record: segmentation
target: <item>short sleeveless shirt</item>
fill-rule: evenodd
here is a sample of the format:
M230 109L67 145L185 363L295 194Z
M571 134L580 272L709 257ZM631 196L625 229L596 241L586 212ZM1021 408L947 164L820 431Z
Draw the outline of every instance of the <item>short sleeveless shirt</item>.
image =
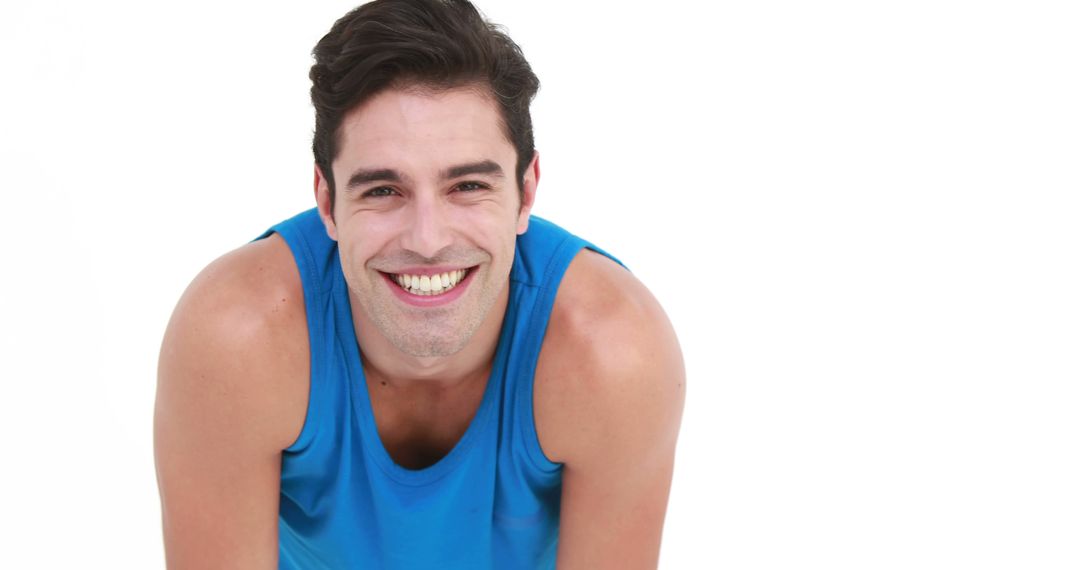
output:
M328 237L315 208L273 226L256 240L279 232L291 249L302 280L311 355L309 402L302 433L282 455L279 518L279 567L283 569L516 569L555 568L563 466L547 459L539 445L533 417L533 383L536 364L560 280L573 257L584 247L616 259L584 240L539 217L531 217L528 231L518 237L510 277L510 294L491 373L480 404L466 431L450 452L433 465L415 471L396 465L382 444L372 412L336 242Z

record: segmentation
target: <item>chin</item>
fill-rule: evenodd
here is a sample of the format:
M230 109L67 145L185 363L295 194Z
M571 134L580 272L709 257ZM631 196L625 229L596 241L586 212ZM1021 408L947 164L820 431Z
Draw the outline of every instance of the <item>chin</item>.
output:
M394 346L403 353L418 358L448 357L464 349L480 327L484 317L474 307L456 307L452 309L415 311L405 308L404 312L391 301L385 304L378 304L370 314L376 328Z
M391 342L402 352L414 357L421 358L447 357L458 353L466 346L471 338L472 334L463 335L459 334L456 335L401 335L396 338L391 338Z

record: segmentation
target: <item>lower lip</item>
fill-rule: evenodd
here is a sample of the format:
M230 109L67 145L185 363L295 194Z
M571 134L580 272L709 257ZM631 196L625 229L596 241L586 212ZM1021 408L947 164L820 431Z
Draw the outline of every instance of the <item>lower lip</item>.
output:
M449 291L441 294L421 296L410 293L406 291L391 278L389 274L381 273L387 284L397 297L407 304L419 307L433 307L442 306L451 303L463 295L466 288L471 282L476 268L474 267L468 270L464 278Z

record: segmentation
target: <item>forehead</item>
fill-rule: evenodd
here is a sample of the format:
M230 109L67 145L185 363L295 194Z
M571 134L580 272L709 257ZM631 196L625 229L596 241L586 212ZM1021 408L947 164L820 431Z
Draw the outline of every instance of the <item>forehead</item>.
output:
M491 97L479 89L465 87L437 91L414 88L384 90L346 114L341 124L339 152L336 161L346 165L362 164L406 167L411 163L418 167L431 162L445 163L463 160L490 159L501 161L509 155L512 162L514 149L505 136L500 113Z

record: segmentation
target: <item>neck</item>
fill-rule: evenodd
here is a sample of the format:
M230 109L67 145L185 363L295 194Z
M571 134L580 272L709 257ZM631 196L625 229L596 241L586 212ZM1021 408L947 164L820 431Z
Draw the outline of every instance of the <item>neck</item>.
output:
M369 381L376 380L395 388L406 389L428 389L441 390L457 388L478 378L486 378L491 368L497 348L510 290L507 284L475 333L461 350L449 356L419 357L403 352L387 340L360 311L353 311L354 329L364 364L364 371ZM368 331L367 335L361 335L360 330ZM354 300L352 307L359 306Z

